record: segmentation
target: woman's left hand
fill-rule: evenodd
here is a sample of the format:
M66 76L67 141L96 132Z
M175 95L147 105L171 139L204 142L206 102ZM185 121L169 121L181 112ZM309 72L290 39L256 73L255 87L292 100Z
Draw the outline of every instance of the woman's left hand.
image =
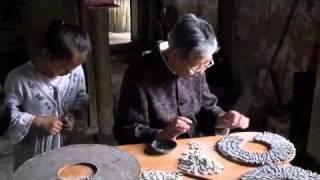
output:
M249 124L249 118L240 113L236 111L232 110L233 111L229 111L223 114L218 117L217 122L216 128L239 128L243 129L248 128Z

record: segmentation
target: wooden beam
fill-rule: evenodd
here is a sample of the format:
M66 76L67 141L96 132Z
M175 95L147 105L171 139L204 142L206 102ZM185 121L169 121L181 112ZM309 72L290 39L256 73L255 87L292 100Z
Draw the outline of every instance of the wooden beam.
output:
M317 64L316 81L313 99L312 111L311 118L309 134L307 148L307 153L319 160L320 160L320 145L319 141L320 123L320 60L318 55ZM318 53L320 56L320 51L318 47Z
M93 92L89 95L95 95L96 97L89 96L93 99L90 104L94 106L94 101L96 101L96 105L97 123L99 127L99 137L106 137L112 135L113 117L113 101L111 79L111 63L109 42L108 31L108 9L101 9L99 10L86 10L86 24L91 40L93 48L91 62L92 60L92 67L88 71L89 81L89 92ZM95 92L90 91L90 89L95 90ZM95 110L92 108L91 112Z
M97 104L96 85L95 78L96 80L95 74L95 70L94 66L95 64L91 58L89 58L85 65L87 85L87 89L89 97L89 104L88 111L89 109L89 114L88 119L89 117L88 123L90 131L91 129L95 134L98 130L98 125ZM87 32L89 32L89 27L87 14L87 10L84 5L84 3L82 0L78 0L78 5L77 3L79 14L79 21L81 25L85 30Z
M132 41L137 43L142 46L143 46L147 43L148 25L148 1L142 0L131 0L131 37Z

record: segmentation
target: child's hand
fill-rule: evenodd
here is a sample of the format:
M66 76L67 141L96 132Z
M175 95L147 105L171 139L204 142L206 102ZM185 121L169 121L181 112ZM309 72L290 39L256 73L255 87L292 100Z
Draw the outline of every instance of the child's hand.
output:
M62 118L63 127L63 131L71 132L73 129L75 122L75 118L73 114L70 113L66 115Z
M33 121L36 126L44 129L49 133L53 135L59 134L58 133L62 130L63 124L58 118L54 117L35 117Z

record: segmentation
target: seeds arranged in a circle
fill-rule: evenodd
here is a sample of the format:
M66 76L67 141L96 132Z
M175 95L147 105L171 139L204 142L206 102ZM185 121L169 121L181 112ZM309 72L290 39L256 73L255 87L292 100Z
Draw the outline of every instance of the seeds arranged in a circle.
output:
M302 168L295 166L287 166L285 167L280 165L274 164L270 164L272 165L266 165L258 168L254 170L248 172L241 177L241 180L255 180L259 179L268 180L282 179L291 180L318 180L320 179L320 175L311 171L302 169Z
M245 150L241 147L243 143L246 143L247 141L240 137L235 135L230 135L223 138L217 143L216 148L219 153L226 158L230 160L241 164L250 165L264 165L272 163L280 163L287 162L291 160L295 157L296 151L295 147L290 141L283 137L279 135L267 132L262 133L258 133L253 137L252 142L257 143L263 144L269 148L269 150L261 153L257 152L249 152Z

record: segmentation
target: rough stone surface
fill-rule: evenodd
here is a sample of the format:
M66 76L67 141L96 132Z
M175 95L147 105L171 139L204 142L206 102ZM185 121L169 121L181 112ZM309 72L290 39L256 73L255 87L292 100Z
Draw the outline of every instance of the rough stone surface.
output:
M33 180L56 179L58 170L66 165L81 163L88 163L92 164L96 166L97 170L94 176L96 178L105 179L134 180L139 178L140 172L140 166L137 160L132 156L125 152L113 147L105 145L91 144L84 144L80 145L72 145L61 148L44 153L29 160L17 169L13 176L13 180Z

